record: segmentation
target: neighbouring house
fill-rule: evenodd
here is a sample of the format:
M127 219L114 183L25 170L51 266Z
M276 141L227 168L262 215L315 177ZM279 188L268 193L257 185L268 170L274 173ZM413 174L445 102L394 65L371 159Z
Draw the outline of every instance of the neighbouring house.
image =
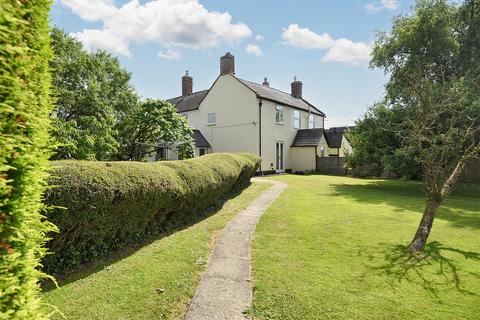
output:
M256 83L239 78L235 74L235 57L227 52L220 60L220 74L208 90L193 92L193 79L187 72L182 78L182 95L166 100L176 106L178 112L184 115L195 130L194 136L197 156L214 152L250 152L262 156L261 172L303 171L314 170L317 156L329 156L330 150L339 149L338 153L341 157L342 144L338 147L330 146L324 128L325 114L318 108L303 98L303 83L295 78L291 85L291 92L289 93L270 87L266 77L262 84ZM169 150L161 156L170 159L177 159L175 151Z
M166 145L161 142L156 146L156 150L147 156L148 161L171 160L175 160L179 159L177 151L178 143L174 143L173 145ZM211 152L211 146L209 143L199 130L195 129L193 131L193 138L196 149L195 150L195 156L202 156Z
M353 149L345 134L347 130L351 130L355 127L333 127L325 130L325 136L329 147L328 152L328 156L344 157L348 154L351 154Z

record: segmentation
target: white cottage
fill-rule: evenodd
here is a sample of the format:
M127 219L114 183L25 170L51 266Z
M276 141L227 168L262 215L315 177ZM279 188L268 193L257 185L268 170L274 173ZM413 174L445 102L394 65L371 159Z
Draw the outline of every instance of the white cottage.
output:
M261 84L238 78L235 74L234 56L227 52L220 60L220 74L209 90L193 92L193 79L188 73L182 77L182 96L166 100L176 106L178 112L183 114L194 129L198 156L213 152L248 152L260 155L262 159L261 171L268 172L300 171L315 170L316 156L327 156L330 149L324 131L324 123L325 113L303 98L302 89L302 82L295 79L291 84L291 92L287 93L270 87L267 79ZM164 157L172 159L177 158L173 151Z

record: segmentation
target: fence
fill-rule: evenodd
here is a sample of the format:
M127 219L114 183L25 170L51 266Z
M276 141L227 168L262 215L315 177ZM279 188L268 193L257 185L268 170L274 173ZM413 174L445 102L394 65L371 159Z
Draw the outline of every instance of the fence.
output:
M316 164L316 170L318 173L325 174L343 176L347 174L347 172L345 168L345 158L343 157L318 157L317 155Z
M460 181L465 182L480 182L480 159L476 159L471 161L470 161L465 168L464 171L461 176Z
M338 176L343 176L351 174L345 167L345 158L337 157L317 157L317 173L328 174ZM480 159L476 159L469 162L465 168L460 178L460 182L471 182L476 183L480 182ZM388 174L387 172L382 175L382 177L387 178L396 178L395 174ZM364 166L361 170L365 170ZM353 174L355 175L355 171Z

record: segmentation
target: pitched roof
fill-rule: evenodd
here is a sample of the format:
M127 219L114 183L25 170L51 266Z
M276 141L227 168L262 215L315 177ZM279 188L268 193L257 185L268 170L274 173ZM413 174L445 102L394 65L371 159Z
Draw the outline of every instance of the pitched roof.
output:
M260 97L269 100L285 105L295 108L311 112L318 115L325 116L325 114L317 108L303 98L299 99L295 98L290 94L271 87L259 84L249 81L238 78L237 79L253 91Z
M333 127L325 130L325 136L329 147L334 148L340 148L341 146L342 139L346 130L348 129L352 129L355 127L351 126L353 127Z
M211 146L209 143L200 131L200 130L195 129L194 131L193 129L193 136L195 143L196 147L204 147L211 148Z
M294 97L290 94L274 88L242 79L232 75L234 77L246 86L261 98L272 101L298 109L313 113L321 116L325 116L325 114L306 100L302 98L299 99ZM208 90L198 91L185 96L180 96L166 100L176 106L178 112L184 112L198 109L200 104L208 93L209 89Z
M196 92L195 92L185 96L181 96L169 99L166 101L176 106L178 112L184 112L193 110L198 109L199 106L201 102L210 90L204 90Z
M318 128L320 129L302 129L298 130L291 146L293 147L297 147L316 146L319 144L324 131L322 128Z

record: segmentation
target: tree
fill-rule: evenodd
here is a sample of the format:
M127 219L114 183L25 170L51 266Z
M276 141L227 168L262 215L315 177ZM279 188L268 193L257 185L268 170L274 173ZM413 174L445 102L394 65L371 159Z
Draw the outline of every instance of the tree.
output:
M356 174L362 176L380 176L385 172L389 172L403 178L416 179L421 176L421 168L414 150L406 148L402 145L402 137L399 133L398 129L405 118L405 112L400 108L390 107L385 101L372 106L362 118L356 121L355 130L347 132L348 137L353 149L353 153L347 157L347 165L353 168Z
M176 112L175 107L166 101L148 99L130 110L123 121L118 124L117 130L119 133L118 139L120 146L118 159L125 160L140 160L161 146L178 152L181 159L193 158L194 154L192 131L184 117Z
M119 145L116 139L115 125L124 119L128 111L136 105L138 101L137 95L129 83L131 77L129 73L122 68L117 58L103 51L89 53L83 50L82 44L58 28L53 28L50 34L55 57L50 63L53 71L53 87L56 100L56 107L53 114L54 126L53 134L60 146L55 156L56 159L71 159L110 160L117 154Z
M419 0L416 5L414 15L395 18L391 32L379 34L374 46L371 65L380 68L391 75L386 87L386 100L390 107L400 108L406 115L399 128L399 135L403 137L402 146L417 153L423 172L427 196L425 209L417 231L409 246L409 251L416 252L423 250L429 236L437 210L443 201L452 190L468 160L480 156L480 68L478 55L480 44L478 36L480 12L478 0L469 0L458 8L444 0Z
M54 158L60 159L117 160L141 160L161 143L168 147L178 149L180 158L193 158L192 133L184 117L177 114L173 106L165 102L154 100L141 101L129 83L131 75L121 67L118 59L103 51L88 53L83 49L82 44L58 28L54 28L51 32L52 43L56 58L51 61L53 72L53 87L57 101L57 105L53 113L54 128L53 134L60 146Z
M0 198L0 319L45 319L40 310L38 279L45 276L40 270L40 261L46 252L44 247L47 232L54 230L53 226L45 220L41 213L44 208L41 199L46 186L47 175L46 170L48 158L51 152L48 131L50 123L49 116L52 106L50 95L50 78L48 62L51 56L48 33L48 15L51 1L43 0L34 1L4 1L0 3Z

